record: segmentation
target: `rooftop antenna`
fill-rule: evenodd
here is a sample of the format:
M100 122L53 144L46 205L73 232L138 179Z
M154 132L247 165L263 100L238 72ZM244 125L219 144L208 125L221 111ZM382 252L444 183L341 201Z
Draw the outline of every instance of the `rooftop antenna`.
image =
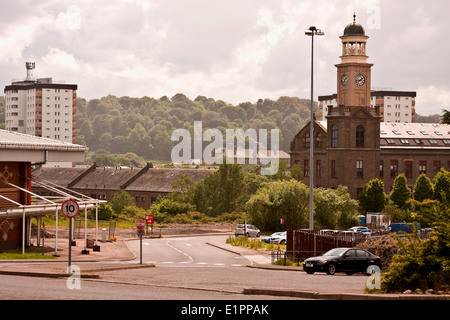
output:
M29 81L31 81L33 78L33 71L35 68L35 62L26 62L27 76L26 80Z

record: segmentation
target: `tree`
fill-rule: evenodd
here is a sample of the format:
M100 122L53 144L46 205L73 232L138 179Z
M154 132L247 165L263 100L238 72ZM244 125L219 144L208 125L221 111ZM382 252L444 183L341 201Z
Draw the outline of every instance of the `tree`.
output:
M441 118L441 123L444 124L450 124L450 111L446 109L444 109L443 112L443 114Z
M133 198L126 191L122 190L119 191L119 192L114 195L112 199L109 203L115 214L115 215L119 215L122 214L122 210L126 207L135 205Z
M437 201L443 202L445 196L446 201L450 201L450 172L443 169L441 169L436 175L433 179L434 185L434 199L439 200Z
M359 195L359 200L361 205L366 212L380 212L384 209L386 202L386 196L384 192L384 183L379 179L374 179L368 182L364 187L363 190Z
M328 229L334 229L337 227L345 229L353 226L358 223L357 214L358 216L358 202L352 199L348 192L348 188L343 186L339 186L338 189L332 189L318 188L314 190L314 220L315 228Z
M433 184L429 178L423 173L417 178L414 188L413 196L414 200L421 202L422 202L427 199L433 199L434 192L433 188Z
M235 164L221 164L218 171L208 176L204 179L196 184L193 197L193 203L196 207L198 211L214 217L224 213L230 213L236 211L241 211L244 207L245 202L249 196L245 193L244 174L241 165Z
M269 182L259 189L256 194L252 196L246 204L246 208L250 217L251 222L257 225L261 230L274 231L280 229L280 218L284 219L286 228L302 228L307 227L308 223L309 193L309 188L302 183L291 179L292 180L275 181Z
M407 180L405 174L401 174L396 177L394 181L394 185L390 195L390 199L392 200L395 205L402 209L409 209L410 205L409 201L411 197L411 191L407 185Z

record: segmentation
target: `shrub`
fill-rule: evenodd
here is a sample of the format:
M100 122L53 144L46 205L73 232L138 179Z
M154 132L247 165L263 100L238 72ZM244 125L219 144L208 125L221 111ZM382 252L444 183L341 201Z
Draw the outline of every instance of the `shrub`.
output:
M371 238L362 243L358 244L357 247L358 248L364 249L380 257L382 264L382 270L387 270L392 262L395 255L399 254L401 249L398 243L397 238L393 235L385 235L379 238Z

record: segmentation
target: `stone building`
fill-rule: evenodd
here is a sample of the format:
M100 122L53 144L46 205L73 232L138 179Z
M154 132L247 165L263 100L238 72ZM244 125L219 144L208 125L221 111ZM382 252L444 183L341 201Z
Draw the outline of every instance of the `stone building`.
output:
M381 122L380 106L371 104L371 71L373 64L368 62L367 49L367 36L363 27L357 23L355 17L354 21L346 27L341 37L342 45L341 63L337 64L337 106L328 106L326 121L314 121L314 136L310 137L309 122L294 138L290 147L291 165L299 164L304 170L300 180L309 185L310 174L314 174L314 187L336 188L340 185L348 186L351 196L356 199L366 183L375 178L380 178L384 182L385 192L390 193L395 177L404 172L411 187L420 174L424 171L431 179L440 168L450 170L450 126L437 124L399 123L391 123ZM310 149L311 142L314 148L314 172L309 172Z

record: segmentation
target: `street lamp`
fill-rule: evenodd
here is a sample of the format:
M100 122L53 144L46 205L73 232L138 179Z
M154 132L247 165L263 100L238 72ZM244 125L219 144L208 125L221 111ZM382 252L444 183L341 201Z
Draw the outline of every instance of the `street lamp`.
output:
M312 41L311 54L311 106L310 111L311 115L310 124L310 158L309 162L310 170L309 168L310 182L310 191L309 229L314 230L313 215L313 207L314 197L313 193L314 181L314 163L313 165L314 157L314 141L313 137L314 133L314 95L313 91L314 69L314 35L322 36L326 34L319 29L312 25L308 30L304 31L306 35L311 36Z

